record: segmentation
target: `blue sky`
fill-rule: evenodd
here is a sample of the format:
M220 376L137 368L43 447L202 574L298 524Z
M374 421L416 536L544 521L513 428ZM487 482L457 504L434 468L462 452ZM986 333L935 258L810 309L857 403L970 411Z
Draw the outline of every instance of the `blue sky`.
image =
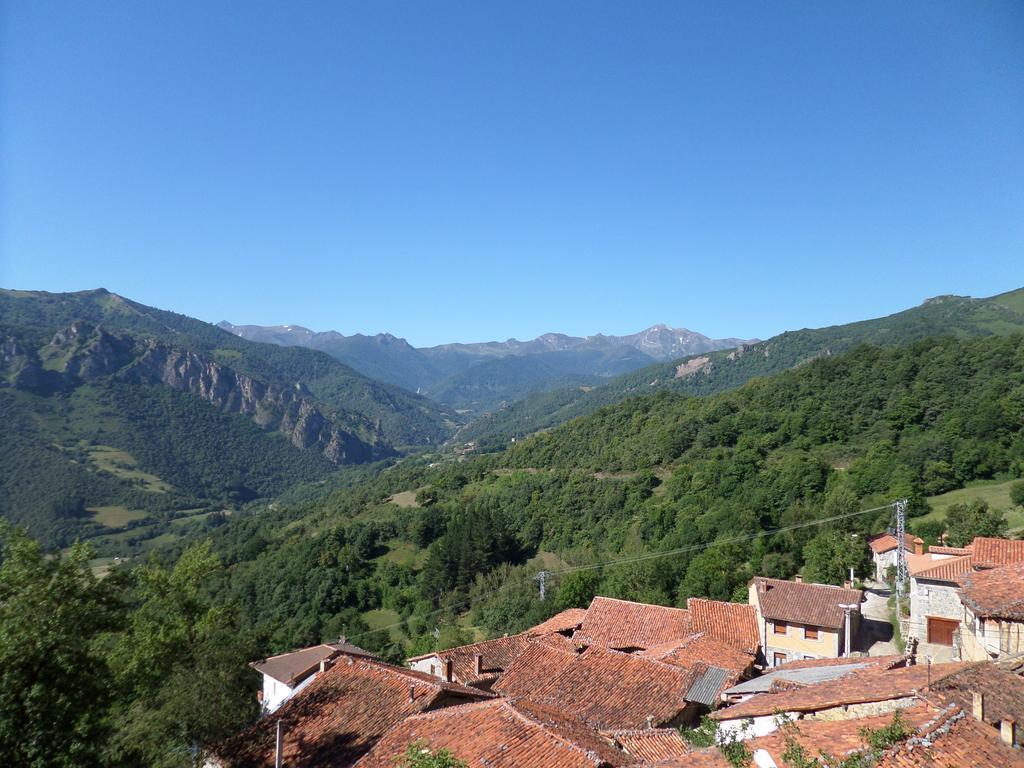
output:
M215 321L300 324L347 333L389 331L418 344L534 336L546 331L628 333L662 320L717 336L756 336L886 314L940 293L988 295L1024 285L1024 2L695 3L257 2L96 3L6 0L0 15L0 286L60 291L102 286L143 302Z

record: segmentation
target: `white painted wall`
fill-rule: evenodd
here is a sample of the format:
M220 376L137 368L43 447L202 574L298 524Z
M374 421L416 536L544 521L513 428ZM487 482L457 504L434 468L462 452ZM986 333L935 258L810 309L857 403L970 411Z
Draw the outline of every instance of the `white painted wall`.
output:
M263 675L263 710L264 714L269 714L277 710L290 696L294 689L289 687L285 684L267 675Z
M435 655L409 662L409 667L414 670L435 676L442 680L444 674L442 660Z

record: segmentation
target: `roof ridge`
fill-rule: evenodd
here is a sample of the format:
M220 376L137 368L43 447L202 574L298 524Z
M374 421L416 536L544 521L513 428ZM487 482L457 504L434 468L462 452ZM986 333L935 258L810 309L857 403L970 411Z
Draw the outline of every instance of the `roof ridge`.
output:
M688 612L688 609L674 606L668 606L655 603L647 603L599 595L595 595L591 603L591 607L596 600L603 600L612 601L650 608L656 608L672 610L684 612ZM589 611L589 607L583 610Z
M519 709L515 702L526 697L517 697L513 699L503 700L517 716L539 728L572 750L581 752L598 766L604 764L603 759L593 751L576 743L561 733L559 728L543 722L535 717ZM572 720L571 716L556 710L556 715L568 721ZM589 735L591 729L580 719L579 724L582 729L586 729ZM594 739L601 739L599 732L593 731ZM527 697L525 701L531 701Z

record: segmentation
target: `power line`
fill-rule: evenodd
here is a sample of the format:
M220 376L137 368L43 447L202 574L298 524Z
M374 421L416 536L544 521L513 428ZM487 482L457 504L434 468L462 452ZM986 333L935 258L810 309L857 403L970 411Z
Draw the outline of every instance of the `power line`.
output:
M893 508L894 502L878 507L809 521L724 539L718 539L708 544L695 545L641 555L551 571L545 571L548 577L645 561L701 550L714 545L737 543L808 527L812 527ZM467 598L417 617L424 619L464 606L499 593L511 586L521 586L535 581L537 576L513 582L506 582L499 587ZM406 625L407 619L377 629L351 635L350 639L381 631L386 631Z

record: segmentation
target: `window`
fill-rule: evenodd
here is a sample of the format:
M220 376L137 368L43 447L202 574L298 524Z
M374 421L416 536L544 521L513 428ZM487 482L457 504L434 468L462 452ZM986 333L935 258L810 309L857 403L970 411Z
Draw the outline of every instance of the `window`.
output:
M819 640L819 632L818 628L814 627L804 627L804 639L811 640Z
M787 655L784 653L779 653L777 652L773 654L773 666L779 666L786 663L787 659Z
M784 622L774 622L773 626L773 630L774 634L779 635L787 635L787 624Z

